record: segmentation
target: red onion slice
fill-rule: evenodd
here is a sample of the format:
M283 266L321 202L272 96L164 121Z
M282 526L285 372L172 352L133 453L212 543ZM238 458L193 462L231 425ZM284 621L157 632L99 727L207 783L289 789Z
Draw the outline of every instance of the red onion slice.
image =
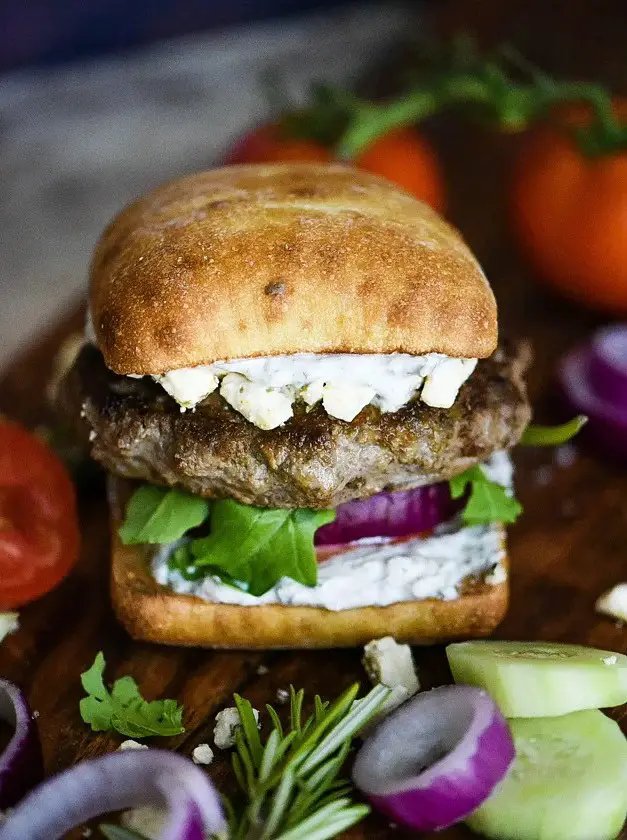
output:
M439 688L418 695L404 704L383 721L366 740L356 758L353 769L353 780L374 806L398 822L420 831L440 830L463 819L486 800L511 767L515 756L514 745L507 723L488 694L474 687L458 685Z
M564 393L571 407L588 415L588 423L583 433L601 449L614 457L627 458L627 326L618 326L601 331L590 345L578 349L566 356L561 362L558 373Z
M0 811L16 804L24 794L43 778L43 764L40 744L37 729L24 695L15 685L8 681L0 679L0 719L7 723L14 729L14 733L0 757Z
M374 537L400 537L413 535L428 531L452 517L459 507L451 498L448 483L439 483L404 491L377 494L367 499L351 501L340 505L336 511L336 518L333 522L323 526L316 531L314 541L316 545L329 545L344 544L360 539Z
M589 380L593 389L601 400L608 402L621 411L627 412L627 325L608 327L598 331L594 337L590 349Z
M0 830L0 840L59 840L70 830L95 817L112 812L148 805L168 806L169 820L158 840L203 840L207 834L219 834L226 825L217 792L203 771L186 758L170 752L150 749L118 752L80 763L47 781L32 792L13 810Z

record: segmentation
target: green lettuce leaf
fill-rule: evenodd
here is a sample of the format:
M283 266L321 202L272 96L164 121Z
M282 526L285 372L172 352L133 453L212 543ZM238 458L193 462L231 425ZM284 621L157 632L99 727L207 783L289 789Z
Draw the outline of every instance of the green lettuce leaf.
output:
M336 511L329 510L289 509L265 509L244 505L232 500L221 500L211 503L211 532L209 536L192 541L183 555L179 554L178 565L188 563L188 574L194 575L195 570L205 569L207 574L217 574L227 582L238 586L253 595L259 596L271 589L283 576L313 588L317 582L317 565L313 537L318 528L334 520Z
M514 523L522 511L522 507L518 501L507 493L506 488L490 479L481 466L476 465L449 480L451 495L453 499L461 498L464 494L468 485L470 485L470 495L461 515L463 523L469 526L496 522L509 523Z
M127 506L125 520L118 533L123 544L165 544L176 541L189 530L202 524L208 517L210 504L206 499L177 490L144 484L134 492Z
M520 445L533 446L558 446L564 444L575 436L587 422L588 418L584 415L578 415L562 425L554 426L542 426L533 424L529 424L525 430L520 441Z

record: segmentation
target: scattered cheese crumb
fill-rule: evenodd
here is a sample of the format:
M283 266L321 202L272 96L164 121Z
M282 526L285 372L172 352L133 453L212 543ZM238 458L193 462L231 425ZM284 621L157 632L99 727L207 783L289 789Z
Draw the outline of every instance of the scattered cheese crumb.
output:
M2 642L6 636L17 631L19 628L19 614L16 612L5 612L0 614L0 642Z
M32 718L33 720L37 720L40 716L40 712L38 710L34 710L32 713Z
M121 743L118 749L119 751L134 750L144 750L149 749L148 745L142 744L134 740L130 739Z
M121 823L125 827L140 834L148 840L159 840L166 825L168 820L169 814L167 808L152 806L144 806L124 812L121 817Z
M269 672L269 668L263 664L258 666L256 670L256 674L259 676L263 676L268 674Z
M616 655L613 655L605 657L603 659L604 664L608 665L609 666L615 665L617 661L617 657Z
M88 437L90 442L93 442L97 437L97 433L94 429L90 430L89 435Z
M201 743L194 748L192 755L192 759L195 764L205 765L209 765L213 762L214 754L208 743Z
M596 601L595 608L597 612L616 618L623 622L627 622L627 583L621 583L606 592Z
M408 698L416 693L421 689L413 661L410 647L406 645L399 645L391 636L368 642L364 649L363 664L372 684L382 684L392 689L399 687L406 689Z
M553 460L559 468L567 468L572 466L576 462L578 455L576 447L572 444L566 443L554 449L553 454Z
M281 704L285 704L289 702L290 698L290 694L288 690L281 688L279 688L276 693L276 698L277 702Z
M82 830L81 835L82 838L90 838L93 834L92 830L88 827L84 827Z
M233 707L229 707L220 712L216 716L216 722L213 733L215 745L220 749L227 749L235 745L235 733L240 724L240 717L237 708ZM252 709L256 722L259 720L259 711Z

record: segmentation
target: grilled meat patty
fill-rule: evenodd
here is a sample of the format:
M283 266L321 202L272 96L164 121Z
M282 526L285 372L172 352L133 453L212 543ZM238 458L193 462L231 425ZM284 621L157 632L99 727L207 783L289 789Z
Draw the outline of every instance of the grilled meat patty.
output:
M177 403L149 378L137 379L116 375L105 366L101 353L92 346L85 346L63 384L61 399L68 414L80 420L81 431L91 440L92 456L114 474L182 488L192 493L214 498L233 498L243 503L264 507L333 508L350 499L368 497L379 491L408 488L447 479L498 451L515 445L531 417L522 376L529 362L529 350L523 345L502 345L490 359L480 361L450 410L429 407L416 399L395 413L383 414L369 405L350 423L330 417L319 404L307 412L305 405L295 405L295 416L282 426L266 432L249 423L215 392L193 411L181 412Z

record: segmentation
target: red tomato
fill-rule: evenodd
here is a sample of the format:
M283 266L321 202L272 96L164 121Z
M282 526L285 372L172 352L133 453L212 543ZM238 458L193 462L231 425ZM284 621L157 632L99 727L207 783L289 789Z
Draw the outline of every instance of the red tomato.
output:
M434 151L425 138L412 128L400 128L394 130L376 140L356 157L354 165L384 177L402 187L416 197L432 206L437 211L442 213L445 208L445 193L443 177L438 159Z
M572 108L560 114L554 124L542 126L531 134L523 148L516 167L512 196L512 217L514 233L529 261L544 280L566 296L592 307L623 315L627 313L627 150L596 157L586 157L577 147L564 125L586 125L590 114L583 108ZM616 102L618 114L627 119L627 101Z
M225 160L225 164L243 164L281 162L329 162L332 158L332 153L325 147L313 141L287 137L282 132L279 124L266 124L252 130L239 140Z
M76 563L79 550L79 535L75 494L72 483L62 463L43 442L15 423L2 419L0 423L0 611L18 607L39 597L55 587Z

